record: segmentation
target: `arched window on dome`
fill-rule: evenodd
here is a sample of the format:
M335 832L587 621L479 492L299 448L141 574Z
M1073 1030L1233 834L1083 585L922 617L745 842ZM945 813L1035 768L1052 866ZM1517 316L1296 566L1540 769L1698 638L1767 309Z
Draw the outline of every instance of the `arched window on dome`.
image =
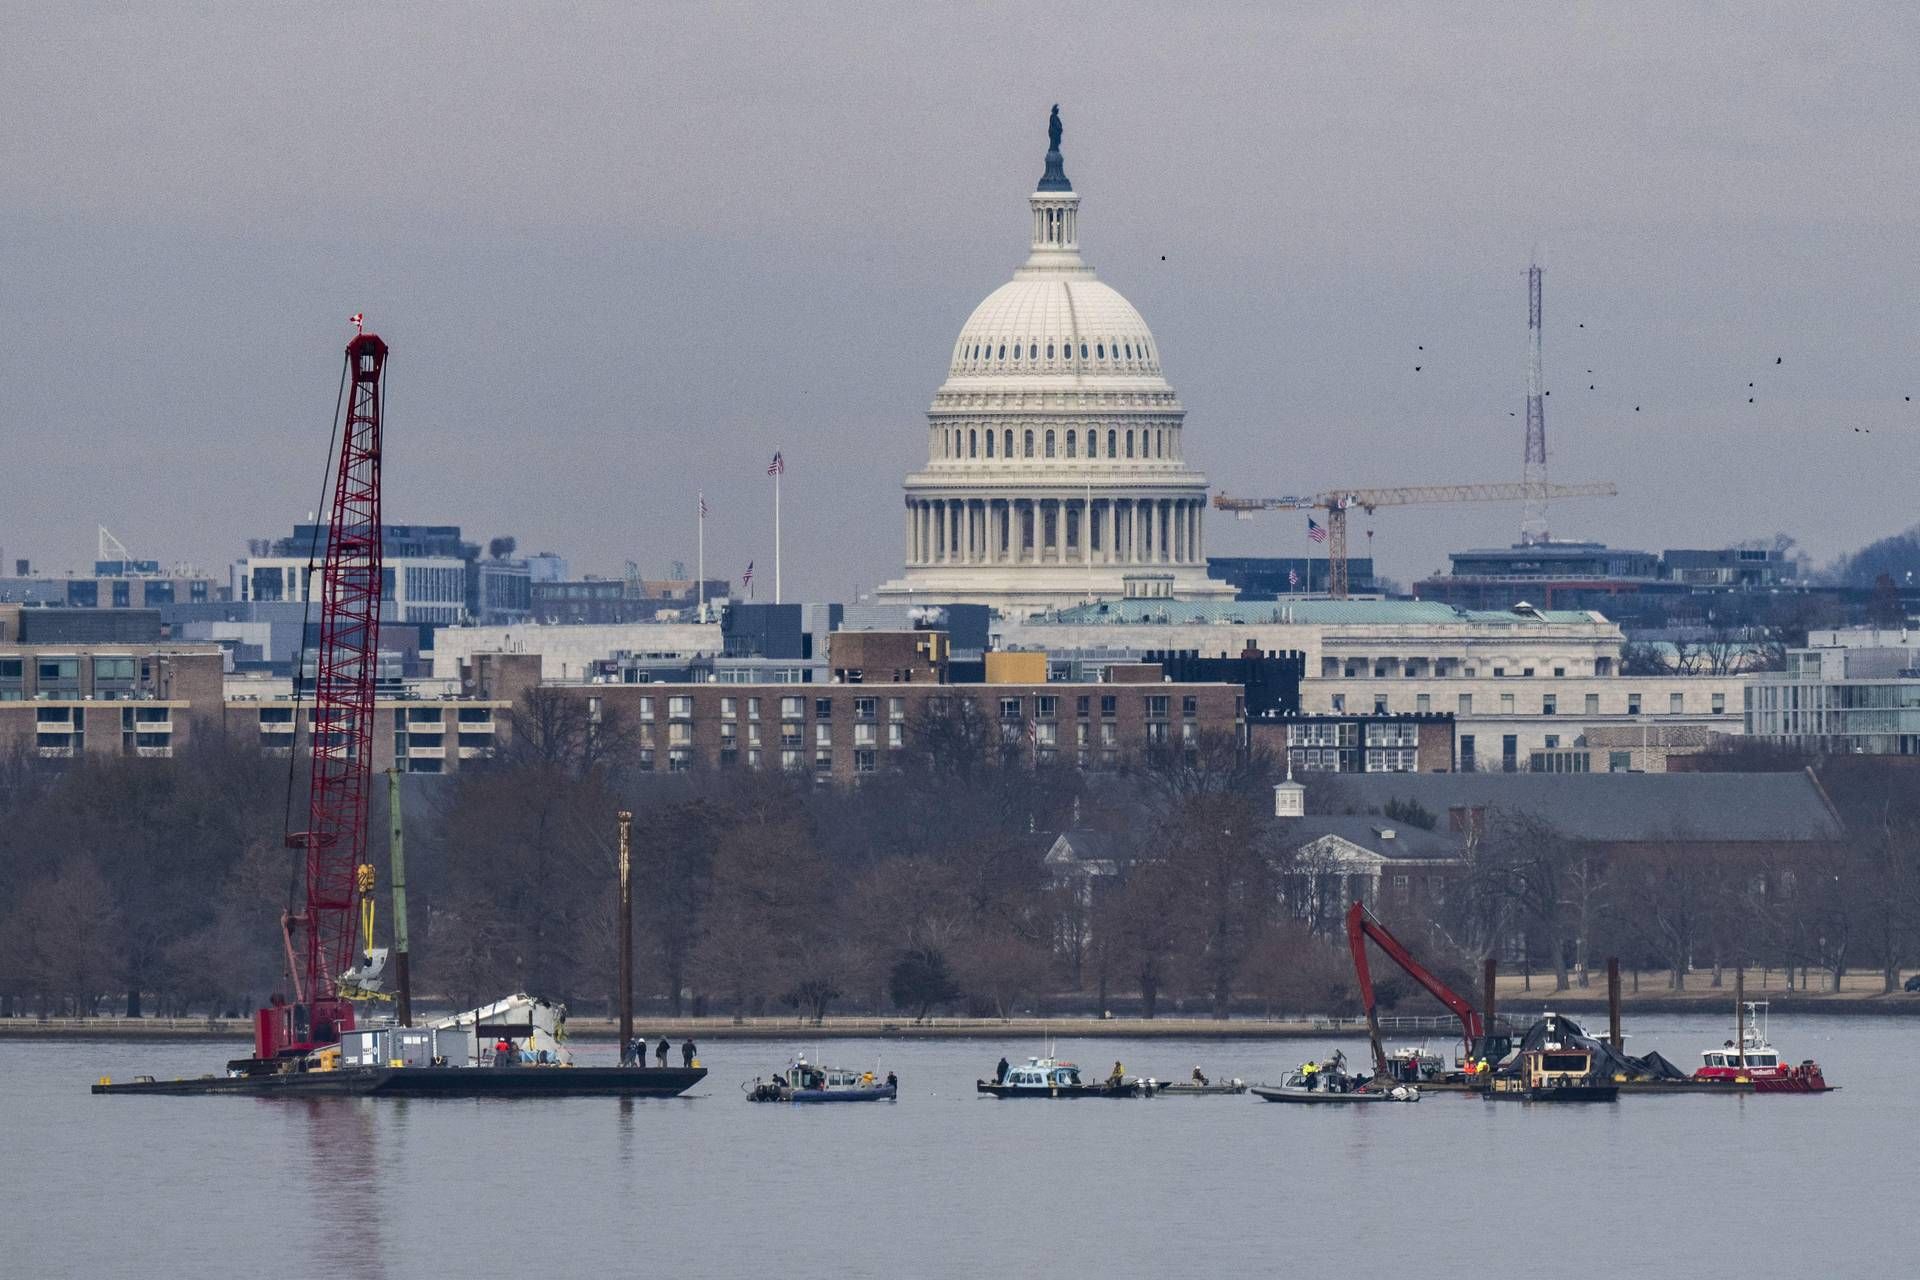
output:
M1056 456L1055 447L1056 443L1055 433L1051 428L1045 432L1044 445L1045 457L1052 458Z
M1006 358L1006 347L1004 343L999 346L998 353L998 359L1003 360Z
M1046 347L1046 358L1051 361L1054 357L1054 344L1050 341Z
M1076 432L1070 428L1065 434L1065 456L1070 459L1076 458Z
M1088 348L1086 343L1082 342L1079 348L1079 355L1082 360L1088 359Z
M995 456L995 433L990 429L985 432L986 457L991 458Z
M1035 443L1034 433L1031 429L1027 429L1024 434L1024 451L1023 456L1029 458L1034 457Z
M1135 455L1135 449L1134 432L1130 428L1126 435L1126 456L1132 459Z
M1105 360L1105 348L1104 343L1097 343L1095 348L1096 358L1101 360Z
M1163 429L1156 429L1154 433L1155 445L1155 456L1159 458L1165 458L1165 437Z
M1003 444L1003 456L1009 459L1014 458L1014 434L1012 428L1005 429Z
M1143 340L1141 345L1142 359L1151 360L1151 353L1148 344Z
M1131 360L1133 354L1131 344L1125 344L1124 348L1126 359Z
M1037 360L1039 351L1038 345L1036 341L1030 339L1029 348L1029 358Z
M1117 432L1110 428L1107 433L1106 450L1106 455L1110 461L1118 456L1116 448L1117 440Z
M977 429L969 429L968 434L968 458L974 458L978 456L978 433Z

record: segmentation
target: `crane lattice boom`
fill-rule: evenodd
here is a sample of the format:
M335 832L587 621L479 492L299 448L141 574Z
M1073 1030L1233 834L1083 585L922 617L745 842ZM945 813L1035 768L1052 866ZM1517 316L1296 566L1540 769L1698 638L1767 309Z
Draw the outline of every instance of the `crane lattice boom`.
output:
M1466 484L1331 490L1309 495L1244 498L1217 492L1212 501L1215 508L1245 516L1264 511L1319 510L1328 512L1329 595L1338 600L1348 597L1346 513L1355 507L1370 512L1380 507L1442 504L1459 502L1538 501L1554 498L1617 496L1617 485L1608 482L1567 485L1520 483Z
M295 1000L261 1009L256 1017L256 1056L271 1058L335 1042L354 1025L352 1004L340 991L340 978L353 964L358 931L359 869L366 860L372 726L382 587L381 479L383 371L388 348L375 334L361 333L347 346L348 408L341 437L321 587L322 604L311 729L309 821L306 830L288 834L288 845L304 852L303 905L283 920L289 961L294 970ZM296 931L302 936L297 957L293 940Z

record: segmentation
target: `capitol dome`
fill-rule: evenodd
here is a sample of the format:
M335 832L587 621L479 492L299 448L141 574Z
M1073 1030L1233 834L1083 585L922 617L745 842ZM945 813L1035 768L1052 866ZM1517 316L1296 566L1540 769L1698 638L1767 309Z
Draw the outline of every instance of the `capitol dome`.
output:
M1044 177L1028 199L1031 225L1029 256L1010 279L973 309L953 346L948 373L927 414L929 463L906 480L907 560L905 576L876 590L882 598L917 598L935 603L988 603L1010 612L1028 612L1105 597L1229 599L1233 588L1207 578L1203 531L1207 481L1182 461L1184 411L1163 374L1159 347L1141 314L1122 294L1099 280L1079 254L1079 198L1064 174L1056 110Z

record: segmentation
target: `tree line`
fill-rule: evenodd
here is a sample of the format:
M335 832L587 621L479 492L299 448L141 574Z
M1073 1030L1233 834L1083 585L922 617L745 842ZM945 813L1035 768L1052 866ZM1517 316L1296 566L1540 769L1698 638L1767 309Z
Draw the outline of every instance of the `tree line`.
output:
M910 725L904 767L846 787L744 768L643 773L628 725L585 719L580 702L535 691L510 716L509 748L450 777L405 780L413 968L419 999L467 1006L519 988L565 1001L584 1014L610 1011L616 980L616 812L632 811L638 991L642 1013L818 1017L834 1012L1007 1016L1017 1011L1242 1013L1352 1012L1357 1004L1336 918L1353 886L1302 854L1272 811L1273 760L1223 739L1176 745L1097 772L1034 757L964 697ZM244 1014L285 986L279 913L297 904L297 864L283 832L304 824L304 761L263 757L255 746L206 734L171 760L0 761L0 1014ZM1847 760L1821 771L1848 823L1848 838L1815 851L1789 844L1719 855L1676 841L1605 853L1533 816L1490 814L1439 894L1406 903L1384 894L1376 909L1427 960L1463 982L1487 953L1534 965L1572 986L1605 954L1650 971L1766 965L1827 974L1869 966L1893 981L1912 955L1920 905L1920 806L1888 762ZM1056 834L1085 831L1104 865L1061 875L1042 861ZM384 788L375 786L373 853L387 925ZM1313 781L1309 809L1340 811L1338 782ZM1433 815L1398 806L1394 821L1433 824ZM1389 1006L1407 987L1388 979L1380 991Z

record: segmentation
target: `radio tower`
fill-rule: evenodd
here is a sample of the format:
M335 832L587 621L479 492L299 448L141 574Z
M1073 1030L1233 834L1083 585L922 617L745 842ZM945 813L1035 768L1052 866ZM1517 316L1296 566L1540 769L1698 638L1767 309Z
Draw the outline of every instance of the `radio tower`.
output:
M1542 271L1537 265L1530 265L1528 273L1529 310L1529 352L1527 412L1523 482L1526 493L1521 539L1524 546L1549 541L1546 513L1547 491L1547 463L1542 384Z

